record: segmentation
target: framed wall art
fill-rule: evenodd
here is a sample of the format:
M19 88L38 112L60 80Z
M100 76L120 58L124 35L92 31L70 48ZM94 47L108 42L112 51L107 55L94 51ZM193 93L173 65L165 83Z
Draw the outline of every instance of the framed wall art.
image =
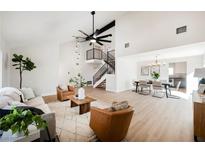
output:
M141 69L141 75L144 76L149 76L149 68L150 70L149 66L142 66Z

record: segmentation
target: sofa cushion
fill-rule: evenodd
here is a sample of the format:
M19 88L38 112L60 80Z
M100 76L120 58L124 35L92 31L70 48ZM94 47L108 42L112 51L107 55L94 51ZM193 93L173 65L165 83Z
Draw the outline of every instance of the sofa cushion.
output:
M40 109L45 113L52 113L50 109L47 104L43 104L35 107Z
M112 111L116 111L128 108L129 106L127 101L123 101L121 102L113 102L112 107L111 106Z
M26 101L31 99L35 97L35 95L32 89L30 88L22 88L21 91L23 94L25 102Z
M45 104L45 103L42 97L40 96L33 98L25 102L25 104L31 106L36 107L40 105Z

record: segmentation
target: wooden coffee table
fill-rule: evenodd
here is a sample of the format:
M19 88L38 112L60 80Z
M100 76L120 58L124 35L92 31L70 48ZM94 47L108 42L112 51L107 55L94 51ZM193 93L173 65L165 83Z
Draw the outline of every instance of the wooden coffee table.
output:
M86 95L85 99L80 100L80 99L75 98L74 96L70 96L70 98L69 98L71 101L71 108L74 107L79 106L80 107L79 112L79 114L83 114L89 112L90 110L90 103L93 101L95 101L95 99L87 96Z

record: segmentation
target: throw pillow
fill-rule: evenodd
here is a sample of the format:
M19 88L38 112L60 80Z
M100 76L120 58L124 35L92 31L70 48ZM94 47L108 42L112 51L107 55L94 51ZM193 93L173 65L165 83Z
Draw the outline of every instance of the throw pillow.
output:
M129 106L127 101L123 101L121 102L113 102L112 107L111 107L113 111L116 111L128 108Z
M20 92L17 88L11 87L3 87L5 88L1 88L0 91L0 96L8 96L12 98L13 100L17 101L21 101L21 96L23 95L21 91Z
M31 99L35 97L35 95L32 89L30 88L22 88L21 90L23 94L24 98L24 102Z

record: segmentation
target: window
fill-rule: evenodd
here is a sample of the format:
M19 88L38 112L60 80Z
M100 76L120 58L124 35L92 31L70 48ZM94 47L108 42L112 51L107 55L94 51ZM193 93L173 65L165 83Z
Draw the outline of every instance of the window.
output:
M169 70L169 75L173 75L174 73L174 68L170 67Z

